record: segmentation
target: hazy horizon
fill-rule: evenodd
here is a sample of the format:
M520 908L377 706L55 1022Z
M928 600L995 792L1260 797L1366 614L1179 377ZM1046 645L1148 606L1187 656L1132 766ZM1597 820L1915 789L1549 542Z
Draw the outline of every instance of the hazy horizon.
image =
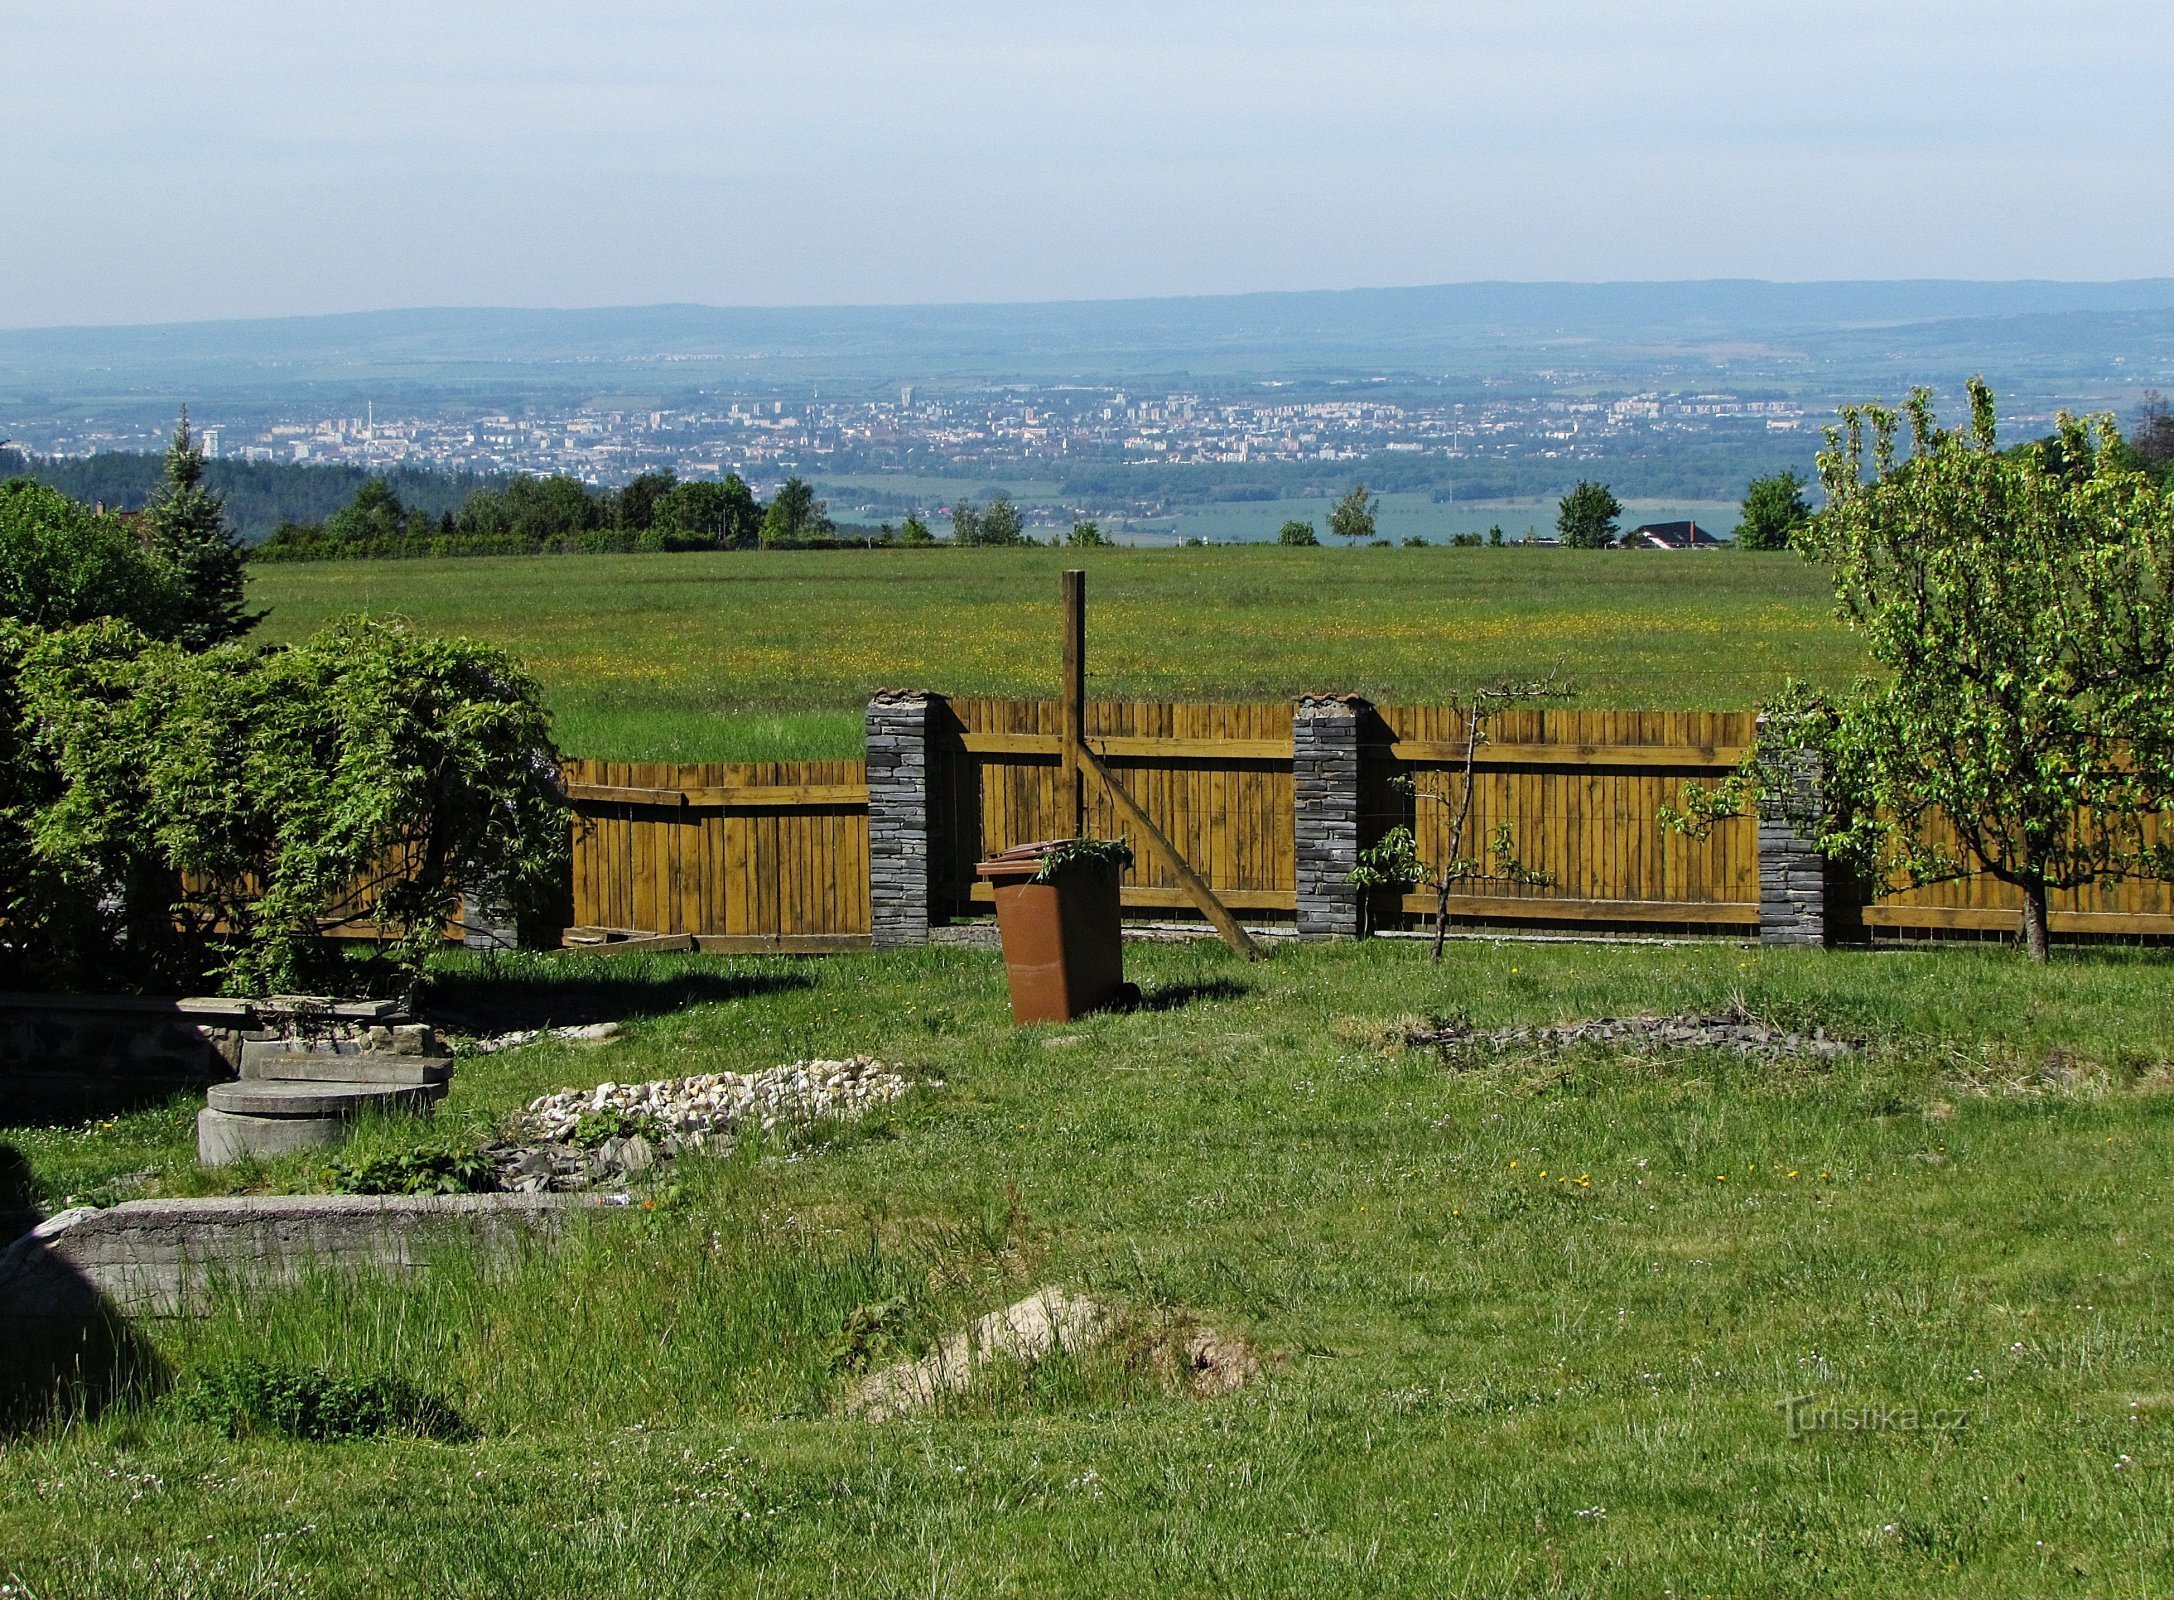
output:
M1815 10L1682 0L1629 8L1582 0L1513 7L1384 0L1247 6L1117 0L1089 11L945 0L911 8L826 0L785 8L647 0L602 10L561 0L398 1L339 15L248 0L83 0L64 9L0 0L13 71L0 116L19 228L0 266L0 327L141 326L431 307L771 307L1029 305L1451 283L1982 281L2116 282L2174 271L2174 151L2164 137L2164 85L2174 64L2174 7L2132 0L2067 11L1993 0L1956 27L1953 8L1847 0Z

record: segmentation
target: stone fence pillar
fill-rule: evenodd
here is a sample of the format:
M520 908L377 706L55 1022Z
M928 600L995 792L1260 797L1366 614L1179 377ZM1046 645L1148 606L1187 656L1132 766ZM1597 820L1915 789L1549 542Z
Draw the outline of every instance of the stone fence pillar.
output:
M932 893L932 738L939 697L912 691L879 691L866 709L866 755L869 813L870 932L875 946L888 947L926 942L930 928Z
M1827 892L1827 863L1817 849L1811 819L1817 812L1823 773L1817 756L1805 750L1790 758L1786 791L1762 796L1758 806L1758 849L1760 900L1760 943L1819 946L1828 943ZM1762 740L1769 729L1766 716L1758 720Z
M1311 696L1300 699L1293 720L1297 933L1304 938L1356 937L1361 933L1360 892L1348 879L1358 863L1360 824L1360 720L1366 703L1354 697Z

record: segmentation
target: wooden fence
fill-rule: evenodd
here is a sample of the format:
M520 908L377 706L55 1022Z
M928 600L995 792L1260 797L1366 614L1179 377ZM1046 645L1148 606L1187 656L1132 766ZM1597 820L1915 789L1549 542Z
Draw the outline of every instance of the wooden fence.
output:
M1290 706L1090 702L1085 707L1084 736L1144 810L1232 911L1290 915L1295 903L1292 713ZM1065 835L1071 827L1059 790L1061 707L1056 701L956 700L937 740L933 844L938 896L957 911L990 903L989 886L975 880L974 862L1007 846ZM1129 909L1171 911L1189 905L1173 877L1144 853L1123 879L1122 900ZM1127 831L1105 793L1088 791L1087 833L1111 838Z
M1479 856L1499 823L1508 823L1521 860L1553 880L1543 887L1474 883L1451 899L1456 917L1490 923L1756 932L1761 915L1757 826L1749 817L1723 822L1698 841L1661 830L1655 813L1688 779L1717 777L1734 766L1756 730L1749 713L1523 710L1503 714L1480 749L1466 851ZM567 772L577 810L572 891L575 924L722 949L819 951L866 944L870 928L868 787L861 761L701 766L575 761ZM1103 702L1085 705L1086 742L1231 910L1258 924L1291 918L1297 900L1292 706ZM927 778L933 910L938 917L985 914L990 897L973 864L994 850L1071 831L1059 780L1062 707L1055 701L964 699L939 703ZM1369 707L1361 723L1361 834L1369 841L1398 823L1413 826L1427 859L1441 859L1448 813L1406 789L1451 791L1464 754L1464 721L1446 707ZM1862 926L1873 933L2015 928L2016 897L1991 880L1972 879L1886 898L1861 909ZM2174 886L2132 883L2060 896L2053 921L2057 932L2174 935ZM1127 909L1165 917L1189 906L1173 878L1145 853L1122 883ZM1380 897L1372 908L1374 927L1414 921L1430 903L1419 895ZM1104 837L1126 832L1105 794L1089 789L1087 831ZM1830 903L1830 919L1847 929L1861 908Z
M1714 780L1737 764L1757 731L1754 714L1513 709L1496 718L1476 753L1473 804L1464 837L1464 853L1482 860L1499 824L1507 824L1520 862L1553 880L1540 887L1474 882L1451 897L1453 915L1496 920L1757 928L1759 921L1759 871L1756 822L1746 817L1720 823L1701 841L1668 832L1655 821L1662 802L1678 800L1686 779ZM1423 860L1446 860L1452 821L1451 807L1419 796L1459 794L1467 736L1466 719L1448 707L1376 707L1372 739L1362 743L1367 838L1400 824L1413 827ZM1432 908L1430 895L1406 895L1401 907L1408 915Z
M817 951L865 943L870 924L866 765L858 761L681 765L573 761L565 768L569 792L576 805L571 908L576 928L653 936L696 935L703 948Z

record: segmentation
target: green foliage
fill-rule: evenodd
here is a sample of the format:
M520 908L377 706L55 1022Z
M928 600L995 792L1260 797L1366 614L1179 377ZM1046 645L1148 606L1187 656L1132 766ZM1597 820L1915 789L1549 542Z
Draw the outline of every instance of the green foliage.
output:
M925 520L916 512L909 512L900 526L897 538L900 545L923 546L935 543L934 536Z
M654 1140L662 1138L663 1128L655 1120L615 1108L584 1111L576 1118L566 1137L571 1143L585 1147L599 1146L608 1139L642 1137Z
M1485 542L1479 533L1468 531L1455 534L1449 542L1453 548L1481 548Z
M1134 853L1127 840L1121 837L1116 839L1080 838L1062 842L1044 854L1031 881L1039 883L1053 882L1062 877L1076 874L1114 877L1134 863Z
M1787 549L1812 515L1804 495L1805 479L1792 468L1752 481L1742 503L1735 538L1737 548L1755 552Z
M760 543L765 547L783 547L830 536L835 530L824 503L816 498L810 485L796 476L786 480L764 515L760 528Z
M186 596L176 575L147 556L118 517L97 514L54 490L25 478L0 483L0 617L41 629L70 628L105 616L118 617L151 638L173 638L180 635Z
M1605 548L1615 540L1623 507L1607 485L1582 479L1559 503L1557 529L1565 547L1593 549Z
M638 534L649 531L655 521L658 505L678 484L676 473L669 468L641 473L619 489L613 497L613 521L621 528Z
M1362 483L1355 486L1334 505L1328 515L1327 522L1330 533L1351 543L1375 539L1377 501Z
M1348 882L1366 892L1391 889L1402 892L1425 880L1426 867L1418 852L1416 838L1411 827L1400 824L1387 830L1375 843L1358 851L1357 865L1348 875Z
M446 1398L391 1374L341 1379L319 1369L246 1359L212 1367L172 1397L173 1410L187 1419L215 1424L234 1439L265 1431L315 1443L367 1438L399 1433L444 1442L463 1442L476 1438L476 1431Z
M1502 547L1506 542L1503 530L1499 524L1494 524L1489 527L1486 542L1491 547Z
M8 885L7 951L16 967L96 983L186 988L210 979L230 992L305 991L354 978L329 927L364 920L400 933L379 948L382 975L409 984L466 890L524 909L553 894L568 844L549 726L536 686L504 652L458 640L428 639L398 624L352 619L290 647L254 652L231 646L193 655L112 621L17 642L20 764L50 787L16 818L28 840L21 875Z
M1019 546L1029 542L1025 534L1020 510L1008 495L1000 491L992 496L980 517L980 543L992 546Z
M411 516L396 490L383 477L370 477L359 487L353 500L326 520L323 530L324 537L343 542L396 540L408 536Z
M184 601L174 635L189 648L202 649L242 636L260 619L247 613L244 603L245 575L243 548L228 525L222 499L202 484L205 462L201 449L192 436L185 408L164 458L165 480L144 512L150 556L171 573Z
M1000 491L993 495L985 508L977 508L969 497L959 497L953 505L954 544L961 546L1016 547L1027 543L1019 510L1009 496Z
M744 549L756 544L765 517L748 486L735 474L729 474L721 481L690 481L673 485L656 500L651 527L662 536L662 548L699 548Z
M1847 407L1819 462L1829 504L1799 536L1798 545L1831 570L1841 612L1882 672L1835 697L1792 686L1768 707L1767 732L1733 789L1690 792L1663 820L1690 831L1749 800L1788 808L1829 854L1862 872L1880 892L1983 872L2023 892L2022 937L2035 960L2048 955L2048 893L2135 877L2174 878L2174 850L2153 832L2174 810L2174 500L2126 461L2111 419L2061 418L2055 437L2017 452L1997 448L1994 398L1982 380L1971 380L1969 429L1941 429L1922 389L1907 404L1911 456L1897 458L1898 414L1880 406ZM1817 792L1798 775L1808 757L1825 770Z
M1063 541L1068 548L1097 548L1110 546L1113 542L1102 533L1098 523L1091 520L1075 521Z
M1309 521L1292 519L1286 521L1279 530L1278 543L1284 546L1307 547L1318 547L1320 542L1313 524Z
M489 1159L477 1151L423 1150L373 1155L354 1162L334 1162L329 1170L332 1193L355 1195L442 1195L495 1192L499 1186L497 1169Z
M2156 389L2146 393L2138 409L2136 423L2127 437L2127 443L2139 467L2144 471L2165 477L2174 474L2174 413L2163 396Z

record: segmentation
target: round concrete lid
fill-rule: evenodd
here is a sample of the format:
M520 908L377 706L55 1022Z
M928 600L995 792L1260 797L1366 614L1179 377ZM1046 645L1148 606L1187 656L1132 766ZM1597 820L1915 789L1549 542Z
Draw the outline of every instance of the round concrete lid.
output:
M232 1114L265 1117L336 1117L357 1115L368 1105L390 1106L436 1098L431 1086L369 1083L245 1079L213 1085L206 1095L209 1108Z

